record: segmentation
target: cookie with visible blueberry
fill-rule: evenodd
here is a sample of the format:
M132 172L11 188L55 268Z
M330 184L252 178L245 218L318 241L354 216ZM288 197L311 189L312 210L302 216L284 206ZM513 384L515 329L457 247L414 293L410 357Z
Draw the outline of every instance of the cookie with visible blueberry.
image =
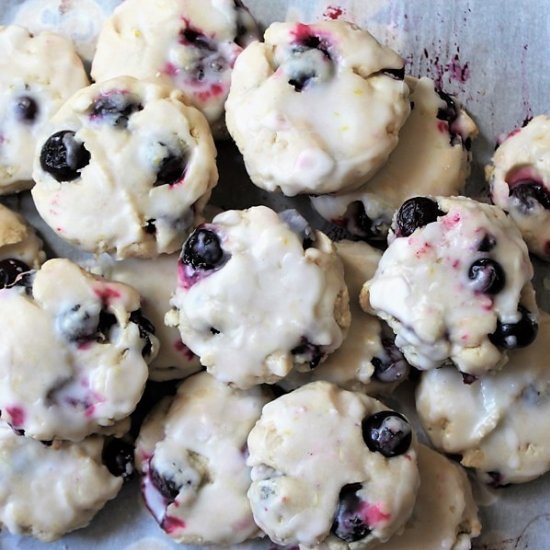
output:
M45 32L33 35L21 27L13 25L0 28L0 50L2 54L0 61L0 194L12 193L32 188L34 182L31 177L35 145L47 122L68 98L78 90L88 85L88 80L82 63L69 39L55 33Z
M37 271L20 278L11 287L0 290L0 318L4 327L0 334L0 402L1 418L19 432L40 440L63 439L76 441L111 426L132 413L142 395L148 374L148 363L156 356L158 345L154 327L141 311L139 293L129 286L91 275L67 259L54 259L47 262Z
M233 388L215 379L206 373L199 373L185 380L180 386L172 404L162 401L146 420L141 430L136 447L136 463L141 476L141 487L146 506L164 531L179 543L234 545L261 534L254 522L246 494L250 484L250 470L246 464L247 451L246 440L250 431L259 417L263 406L271 397L259 387L244 391Z
M308 25L301 23L273 23L266 31L263 42L255 42L249 45L236 61L226 108L226 122L229 131L243 155L248 173L254 184L269 191L281 190L287 197L305 193L321 194L351 191L358 188L381 167L397 144L399 131L410 112L408 87L404 81L404 62L395 52L379 44L367 31L342 21L324 21Z
M404 416L388 409L380 402L364 394L345 391L327 382L318 381L308 384L267 404L248 438L249 457L247 462L252 468L252 484L248 493L255 521L276 544L310 548L324 543L331 548L364 548L377 542L385 542L404 527L414 507L419 480L416 456L416 441L410 425Z
M417 410L421 421L434 446L444 452L460 455L462 465L475 469L481 481L493 486L527 482L540 476L550 470L550 450L547 444L547 419L550 412L550 370L547 347L550 336L550 315L542 313L539 322L539 334L531 346L511 352L509 361L502 370L485 374L476 379L465 379L453 368L444 368L423 373L416 397Z
M203 115L194 108L187 105L181 92L129 77L120 77L85 88L73 96L50 121L37 146L33 175L36 184L32 192L38 211L57 235L84 250L97 253L107 252L116 254L117 258L137 257L146 258L177 251L199 216L217 182L216 151L208 125Z
M225 136L224 105L229 89L234 64L243 47L259 37L256 23L240 0L174 0L153 5L149 0L127 0L118 7L104 25L99 37L91 71L94 79L98 81L122 75L156 81L182 91L190 103L205 115L217 137Z
M550 115L539 115L530 120L527 124L510 132L499 144L493 155L491 162L486 168L486 176L489 186L490 197L494 203L507 211L518 226L531 252L546 261L550 261Z
M463 374L476 376L501 367L506 362L508 350L530 345L536 337L538 313L531 284L533 270L526 246L515 224L500 208L463 197L413 197L405 202L396 213L390 231L388 248L383 254L374 277L365 283L361 295L361 305L365 310L374 312L391 326L396 336L396 344L411 365L422 370L438 367L450 360Z
M46 542L54 540L73 530L86 526L103 506L117 495L123 484L122 476L110 472L103 462L104 437L92 436L78 443L55 441L38 441L15 433L3 419L0 423L0 490L0 526L7 531L20 535L29 535Z
M375 316L364 312L359 305L359 295L364 282L373 276L381 255L379 251L362 242L343 241L334 242L336 251L344 266L344 276L350 297L351 324L342 345L317 367L310 372L301 372L293 371L277 384L285 389L293 389L311 381L324 380L334 383L343 388L356 391L364 391L370 395L387 394L393 391L397 385L407 379L410 367L402 354L395 345L392 331Z
M385 244L393 214L406 199L420 195L452 196L460 194L470 170L471 143L478 133L476 125L456 99L441 91L431 79L406 77L406 82L410 89L411 114L399 132L399 143L382 168L359 189L350 193L335 195L311 196L312 205L326 220L346 229L352 236L377 244Z
M348 291L344 281L342 265L330 240L322 232L314 231L300 214L293 210L278 214L263 205L242 211L234 210L217 215L211 223L199 226L185 242L180 256L178 285L171 303L173 308L164 319L169 326L178 326L182 340L198 357L211 375L244 389L263 382L271 384L283 378L294 368L307 371L315 368L331 353L341 345L350 322Z

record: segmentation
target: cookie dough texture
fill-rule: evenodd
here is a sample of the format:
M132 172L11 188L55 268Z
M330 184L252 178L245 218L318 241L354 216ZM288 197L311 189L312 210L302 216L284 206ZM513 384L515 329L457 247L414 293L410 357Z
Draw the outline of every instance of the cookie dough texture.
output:
M490 189L490 195L493 202L508 212L519 228L531 252L545 260L550 260L550 116L542 115L534 117L526 126L512 131L496 150L490 163L486 168L486 174Z
M0 526L10 532L16 534L30 535L46 542L54 540L73 530L86 526L105 503L116 496L122 485L122 478L111 475L101 460L103 437L93 436L79 443L73 443L57 441L50 445L16 434L6 422L0 421Z
M174 308L166 315L166 324L178 326L183 342L198 356L208 372L220 380L245 388L261 383L274 383L287 375L294 367L309 370L341 345L350 322L348 291L344 281L342 265L330 240L323 233L310 231L310 238L297 233L275 212L263 205L242 211L228 211L217 216L212 221L196 230L213 232L223 253L218 265L208 270L195 269L192 265L180 264L179 283L171 303Z
M539 477L550 469L550 451L547 444L547 419L550 412L550 366L548 359L547 347L550 336L550 316L542 314L539 333L534 343L529 347L511 352L509 363L499 372L486 374L471 384L464 384L461 375L451 368L444 368L424 373L417 391L417 407L420 418L433 444L444 452L462 455L462 464L475 469L482 480L493 485L525 482Z
M32 194L39 213L59 236L85 251L114 253L120 259L128 257L149 257L176 251L202 210L217 182L216 151L208 125L202 114L186 104L182 92L128 77L122 77L85 88L70 99L51 120L39 143L35 157L33 176L37 183ZM41 158L51 136L62 131L72 131L74 135L70 143L64 143L67 157L90 154L82 167L72 173L69 179L45 170Z
M508 360L506 350L499 348L488 338L497 330L497 322L514 324L521 320L520 303L535 317L537 310L530 281L534 273L526 246L517 228L501 209L463 197L434 197L441 215L435 221L415 230L410 236L400 238L395 219L388 249L383 254L374 277L364 285L361 296L361 304L367 311L373 311L390 325L396 334L396 344L411 364L422 371L437 367L450 358L461 372L478 375L500 367ZM471 265L482 258L488 258L502 268L504 287L492 296L478 289L480 281L469 276Z
M27 436L42 440L61 439L77 441L130 415L142 395L148 373L147 361L156 354L157 342L140 315L140 297L135 290L124 285L93 277L68 260L56 259L47 262L34 275L31 288L28 278L20 285L0 290L0 318L4 327L0 334L0 407L3 419Z
M411 91L410 99L413 110L399 133L399 143L381 169L359 189L350 193L335 195L323 195L311 197L312 206L326 219L349 230L353 234L366 240L385 240L394 213L405 200L413 196L422 195L452 196L461 194L466 179L470 172L471 142L478 132L476 125L457 100L439 91L432 79L407 77L406 82Z
M369 450L363 439L361 427L363 419L387 408L378 401L365 395L342 390L327 382L313 382L279 398L265 406L261 417L248 437L249 456L248 463L252 468L252 484L248 494L256 522L275 543L283 545L300 544L302 548L312 548L324 542L334 549L363 548L375 542L385 541L404 527L414 507L419 480L414 443L404 454L387 458L380 453ZM340 490L350 484L363 484L357 495L362 501L363 514L371 530L363 539L348 543L330 534L338 505Z
M148 508L166 533L180 543L234 545L261 534L254 522L246 494L250 484L250 470L246 464L246 439L269 398L260 387L245 391L232 388L205 373L200 373L184 381L171 405L164 402L151 414L142 428L136 447L136 461L142 476L142 491Z
M0 61L0 194L12 193L31 188L33 184L31 177L35 145L39 136L48 120L74 92L88 85L88 80L82 64L70 40L55 33L45 32L33 36L24 28L13 25L0 28L0 50L2 54Z
M368 32L348 23L337 21L325 21L309 25L298 23L273 23L266 31L263 42L255 42L249 45L236 61L226 106L226 121L228 129L244 157L246 167L252 181L258 186L269 191L280 189L288 197L303 193L321 194L354 190L378 170L398 143L398 132L409 114L408 87L402 79L403 61L395 52L379 44Z
M249 13L240 2L224 0L127 0L118 7L107 21L100 34L92 67L92 76L96 81L105 80L116 76L127 75L142 79L154 80L182 91L191 103L204 114L212 126L214 133L220 134L224 127L224 104L228 94L233 66L243 47L257 37L256 24Z

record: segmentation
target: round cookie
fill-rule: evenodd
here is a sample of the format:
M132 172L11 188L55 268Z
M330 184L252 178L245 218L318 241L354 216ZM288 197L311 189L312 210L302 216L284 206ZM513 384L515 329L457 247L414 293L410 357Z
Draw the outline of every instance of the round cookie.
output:
M152 3L148 0L127 0L118 7L104 25L99 37L91 71L94 79L99 81L122 75L157 81L183 91L191 104L203 112L216 135L221 135L225 129L223 114L235 60L247 44L259 37L255 21L240 1L228 0L164 0Z
M13 283L19 274L39 267L45 259L45 254L42 249L42 242L31 227L21 215L0 204L0 289Z
M363 311L359 303L359 297L364 281L371 278L374 274L381 255L379 251L365 243L342 240L334 243L336 251L344 266L344 276L350 297L351 324L342 345L317 367L309 372L293 371L277 384L286 389L293 389L312 381L325 380L349 390L360 391L373 395L390 393L401 382L407 378L409 365L393 343L393 335L378 318Z
M185 104L183 93L126 76L87 87L73 96L51 120L37 147L33 174L36 184L32 192L39 213L59 236L86 251L115 253L119 259L130 257L150 257L178 250L201 211L217 181L216 152L207 122L199 111Z
M149 366L149 378L155 381L164 381L184 378L200 370L201 366L198 357L182 342L179 331L174 327L169 327L164 324L164 316L170 308L170 300L173 292L177 285L178 254L171 254L148 260L138 259L130 259L116 262L106 257L101 257L97 263L91 266L93 272L99 271L101 275L109 279L121 282L135 288L141 296L141 305L144 316L151 321L155 329L155 335L159 342L159 350L157 355L151 362Z
M0 61L0 194L12 193L31 188L34 183L31 178L35 145L39 136L48 120L74 92L88 85L88 80L81 61L77 55L71 41L60 35L48 32L44 32L34 36L22 27L13 25L0 28L0 50L2 54Z
M425 77L420 79L407 77L406 82L410 89L411 113L399 133L399 143L382 168L357 191L340 195L324 195L311 197L311 203L320 215L335 224L344 227L353 235L369 241L385 241L394 213L405 200L418 195L430 195L449 196L460 194L470 170L471 142L478 132L477 127L458 101L437 88L433 81Z
M180 260L178 286L171 302L173 308L166 316L166 324L179 327L182 341L193 351L211 374L220 380L245 388L262 383L274 383L286 376L293 368L308 370L315 368L325 357L340 346L350 322L348 291L345 285L342 266L331 242L324 234L312 230L305 219L292 209L278 214L263 205L242 211L233 210L217 215L210 224L205 224L196 229L185 243Z
M476 376L500 367L507 361L507 350L529 345L534 339L537 329L537 309L531 284L533 270L525 243L512 220L499 207L480 203L464 197L415 197L405 202L395 215L389 238L390 245L382 257L374 277L366 283L361 294L362 308L374 312L391 326L396 335L396 344L411 365L423 370L437 367L450 359L459 371Z
M142 476L142 491L147 507L165 532L181 544L220 544L232 546L261 534L254 522L246 494L250 484L250 470L246 465L246 438L260 415L262 407L269 399L260 387L245 391L232 388L205 373L199 373L184 381L171 405L164 400L148 418L142 428L136 447L136 461Z
M247 463L252 467L252 482L248 494L256 522L276 544L287 545L298 544L308 548L326 541L330 548L364 548L371 544L385 541L403 528L413 510L419 481L414 440L411 428L404 417L390 410L378 401L363 394L341 390L332 384L320 381L308 384L267 404L248 438L249 456Z
M550 261L550 116L541 115L534 118L523 127L513 130L497 148L490 164L486 168L486 175L490 189L490 195L493 202L508 212L521 231L523 237L526 241L530 251L546 261Z
M54 540L73 530L86 526L101 508L118 494L123 482L122 478L112 475L102 461L104 438L97 436L90 437L79 443L55 441L50 445L16 434L6 422L0 421L0 526L11 533L29 535L47 542Z
M0 407L2 419L28 436L42 440L63 439L77 441L129 415L134 409L142 394L148 374L147 362L155 355L158 344L151 323L141 314L139 294L131 287L92 276L65 258L47 261L37 272L21 276L14 286L0 290L0 317L3 329L0 333Z
M496 486L529 481L550 470L550 449L547 443L548 427L547 423L550 413L550 364L548 360L547 344L550 337L550 316L544 313L540 319L540 329L536 340L531 346L511 353L509 362L501 371L487 374L468 384L453 368L444 368L424 373L417 391L417 407L420 418L433 444L445 452L462 455L462 465L475 468L482 481Z
M308 25L300 23L273 23L265 32L264 43L256 42L249 45L236 61L226 106L226 122L229 131L243 155L248 174L256 185L271 192L280 189L287 197L302 193L318 194L349 191L359 187L380 168L397 144L399 130L409 114L408 88L404 81L404 61L393 51L381 45L366 31L343 21L324 21Z

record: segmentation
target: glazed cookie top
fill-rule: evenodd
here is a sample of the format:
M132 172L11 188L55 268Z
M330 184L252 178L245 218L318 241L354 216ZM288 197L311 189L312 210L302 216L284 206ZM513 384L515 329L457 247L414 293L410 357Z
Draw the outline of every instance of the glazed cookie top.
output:
M406 199L419 195L433 195L450 196L460 194L470 170L471 142L478 132L477 127L458 101L436 87L435 83L427 78L418 79L407 76L406 82L410 89L411 113L399 133L399 143L382 168L357 191L341 195L326 195L311 197L312 206L326 219L345 228L355 236L371 241L385 240L394 213Z
M513 130L498 147L493 156L491 164L486 167L486 174L490 188L490 195L494 203L507 211L518 226L531 252L546 260L550 260L550 116L541 115L532 119L526 126Z
M79 440L129 415L134 409L142 394L148 372L147 363L156 353L158 343L153 334L154 329L141 313L139 294L131 287L92 276L68 260L56 259L47 262L35 273L23 276L15 286L0 290L0 315L4 327L0 335L0 408L3 417L14 429L24 431L25 435L43 440L60 439Z
M144 424L136 448L136 462L142 474L142 491L148 508L165 532L180 543L233 545L261 534L254 522L246 494L250 484L250 470L246 465L246 438L260 415L262 407L269 399L260 387L245 391L232 388L204 372L189 378L181 385L171 407L165 402L161 403Z
M350 322L348 291L345 285L342 266L331 242L324 234L312 230L304 218L293 210L278 214L263 205L242 211L227 211L195 230L184 245L180 262L178 287L172 300L173 310L166 315L167 324L179 327L183 342L200 357L200 361L212 375L223 381L245 388L261 383L274 383L288 374L292 368L313 369L330 353L340 346Z
M203 112L217 135L224 129L223 113L235 60L245 45L259 37L254 19L239 0L163 0L152 3L148 0L125 0L107 21L100 34L92 67L92 76L98 81L122 75L129 75L143 79L152 79L183 91L191 104Z
M31 535L43 541L52 541L73 530L85 526L105 503L116 496L122 485L122 478L113 476L102 463L103 437L93 436L79 443L73 443L57 441L50 445L16 434L7 423L0 420L0 525L11 533Z
M397 144L399 130L409 114L408 88L404 81L404 61L393 51L381 45L366 31L343 21L325 21L309 25L298 23L273 23L266 31L263 43L255 42L248 46L236 61L226 108L226 120L228 129L243 155L248 173L256 185L270 191L280 188L285 195L292 196L301 193L321 194L356 189L380 167Z
M21 215L0 204L0 289L13 283L19 274L39 267L45 259L45 255L42 249L42 242L37 236L33 229L29 226Z
M417 393L417 407L420 418L435 446L447 452L462 455L462 464L476 469L482 480L493 485L525 482L540 476L550 469L550 449L547 443L547 419L550 412L550 365L548 361L547 344L550 337L550 315L542 314L540 321L540 329L536 341L527 348L510 353L510 361L501 371L487 374L469 384L465 384L459 373L450 368L437 369L423 374Z
M38 145L33 174L36 184L32 193L39 213L59 236L86 251L115 253L119 259L127 257L150 257L177 250L208 199L212 188L217 183L216 152L207 122L199 111L187 105L181 92L128 77L122 77L85 88L73 96L51 120Z
M396 343L411 365L423 370L437 367L450 358L462 373L477 375L501 367L507 360L507 350L528 345L534 340L537 327L537 310L530 281L534 273L526 246L517 228L501 209L463 197L415 197L405 202L395 216L389 237L390 245L382 257L374 277L365 284L361 296L362 307L373 310L390 325L396 334Z
M260 419L250 433L248 440L249 454L248 463L252 468L252 484L248 493L255 521L277 545L300 544L308 547L330 540L344 548L364 548L370 543L387 540L402 529L412 512L419 482L415 446L411 428L405 418L390 410L378 401L363 394L342 390L327 382L312 382L265 405Z
M278 384L286 389L295 388L314 380L326 380L346 389L365 392L371 395L391 392L398 383L406 379L410 367L401 353L394 345L391 330L385 330L380 321L374 316L363 311L359 303L359 295L364 282L373 276L381 256L381 252L364 243L343 240L335 243L336 250L344 266L344 275L350 298L351 323L347 334L340 348L328 356L326 360L310 372L301 372L293 371Z
M74 92L88 85L88 80L81 61L77 55L70 40L54 33L44 32L34 36L22 27L16 26L0 27L0 50L2 54L0 61L0 195L31 188L33 183L31 178L34 150L37 139L47 121Z
M173 292L177 285L178 254L160 255L154 259L130 259L116 262L109 257L102 256L92 269L109 279L115 280L131 286L137 290L141 297L141 305L144 316L151 321L155 328L155 335L159 341L159 352L149 365L150 379L157 381L163 381L183 378L200 370L201 366L197 356L181 341L181 337L177 328L169 327L164 324L164 316L170 308L170 300Z

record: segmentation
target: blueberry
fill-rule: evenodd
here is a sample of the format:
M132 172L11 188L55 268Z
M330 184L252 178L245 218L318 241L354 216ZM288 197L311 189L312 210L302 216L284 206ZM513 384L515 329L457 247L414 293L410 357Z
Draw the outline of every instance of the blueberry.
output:
M80 304L77 304L60 315L57 321L57 326L62 335L70 342L82 343L92 341L96 341L100 343L105 343L109 341L109 334L111 329L117 322L116 317L112 314L104 310L97 311L84 309Z
M17 98L15 105L15 112L16 118L20 121L25 123L30 124L34 122L39 112L38 104L32 97L24 95Z
M142 311L139 309L131 312L129 318L130 322L137 324L140 338L144 339L145 343L143 347L141 352L143 357L147 357L151 354L152 348L152 343L150 336L155 334L155 328L151 322L145 317L143 315Z
M156 220L154 219L148 219L143 229L145 233L153 235L156 233Z
M410 370L410 366L400 351L391 340L385 338L381 340L386 354L382 357L374 357L371 361L374 368L374 378L383 383L389 383L403 380L407 377Z
M463 144L465 148L469 150L471 146L471 138L465 138L465 140L456 127L455 123L459 117L460 111L454 99L449 95L437 88L436 91L439 96L445 103L445 107L440 107L436 115L437 119L447 122L450 136L450 141L451 145Z
M364 205L362 201L353 201L348 207L344 216L348 220L347 225L347 229L354 235L374 244L378 245L380 242L385 241L390 224L390 220L386 219L382 216L373 220L366 213Z
M90 159L90 154L83 144L75 139L75 132L68 130L63 130L52 135L47 139L42 148L40 156L41 168L59 182L70 181L77 179L80 175L79 171L89 163Z
M343 487L339 494L338 503L334 520L331 531L335 536L344 541L350 543L358 541L368 536L371 531L370 527L366 524L361 512L362 501L357 495L358 491L362 488L362 483L351 483Z
M521 314L520 320L516 323L502 323L498 319L496 330L493 334L489 335L490 341L496 346L507 350L518 348L525 347L531 344L535 339L538 332L538 324L535 319L534 315L523 306L519 305L518 310Z
M170 153L165 157L163 158L158 168L156 181L153 184L154 187L165 185L171 185L181 180L184 176L187 164L185 156L180 154L174 154Z
M184 244L182 256L180 261L184 264L189 265L196 269L212 270L220 266L224 258L224 255L220 240L216 233L206 228L197 228L189 237Z
M314 69L310 68L311 69L304 69L300 71L295 72L293 77L289 79L288 83L293 87L296 92L302 92L303 89L308 86L311 81L316 77L316 73Z
M550 194L544 185L531 181L522 181L515 184L515 186L510 189L509 195L515 199L519 203L520 209L523 213L528 214L540 204L546 210L550 209Z
M293 87L296 92L300 92L309 85L314 80L327 80L333 71L329 50L329 46L326 40L314 35L308 35L303 37L292 45L289 57L286 63L287 67L287 71L290 77L288 83Z
M217 48L214 42L201 32L192 28L188 27L180 31L179 35L180 43L187 45L191 45L197 48L208 51L213 52L217 51Z
M106 119L110 121L112 125L118 128L126 128L127 126L129 117L134 113L143 109L142 105L131 100L127 94L119 93L113 93L98 98L94 103L89 117L96 119Z
M478 380L478 377L474 375L467 373L461 372L462 377L464 385L470 385L474 383Z
M410 236L417 228L425 227L428 224L436 221L439 216L446 215L439 208L437 202L427 197L415 197L409 199L402 204L397 214L396 221L398 232L397 236L404 237Z
M5 288L10 285L12 285L20 274L30 271L30 267L24 262L20 260L12 258L8 258L0 261L0 288Z
M102 452L102 461L112 475L116 477L122 477L124 482L128 481L133 478L135 473L134 460L134 446L130 443L122 439L114 437L106 440Z
M482 239L479 244L477 250L481 252L489 252L493 249L494 249L497 243L495 237L489 234L486 234Z
M179 493L182 486L177 484L173 479L170 479L162 475L155 469L154 469L150 463L150 467L149 474L150 472L151 481L156 488L161 494L164 497L169 501L172 502L176 499Z
M311 343L304 337L303 337L300 344L291 350L291 353L295 356L297 362L302 364L307 363L310 369L316 368L322 360L324 355L319 346Z
M489 258L480 258L472 263L469 269L468 274L469 279L473 282L473 289L479 292L490 295L495 295L502 291L506 283L506 279L504 271L499 263Z
M404 417L398 413L391 411L381 411L363 419L362 424L362 433L364 441L368 448L374 452L379 452L386 457L393 457L406 453L410 446L412 441L412 433L410 425Z
M304 249L311 247L315 238L313 230L307 220L295 209L289 209L283 211L278 214L280 219L295 233L297 234L302 241L302 245Z

